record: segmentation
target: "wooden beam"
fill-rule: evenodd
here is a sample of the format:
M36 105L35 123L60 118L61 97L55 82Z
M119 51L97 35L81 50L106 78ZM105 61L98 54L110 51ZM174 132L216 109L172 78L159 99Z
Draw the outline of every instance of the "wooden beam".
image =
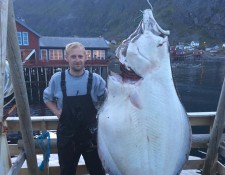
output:
M5 74L5 63L7 55L7 33L8 15L8 0L4 0L6 1L0 1L0 123L2 123L3 117L3 110L4 98ZM0 128L0 134L2 132Z
M221 142L220 145L218 152L220 156L221 155L224 159L225 157L225 142Z
M194 169L202 169L204 163L204 159L197 159L195 160L188 160L185 165L184 164L183 170Z
M217 166L216 170L217 168L217 173L220 175L225 175L225 166L219 162L217 160Z
M6 134L4 133L2 133L3 123L4 122L3 117L4 100L5 86L5 66L7 54L7 36L8 16L9 3L8 0L3 0L5 1L0 1L0 170L1 174L5 174L9 171L11 164L9 153L8 143L7 141Z
M76 175L89 175L89 173L85 165L78 165ZM60 167L58 166L50 166L49 169L49 174L52 175L60 175ZM27 170L27 168L22 168L18 175L30 175Z
M216 112L189 112L190 113L187 113L192 127L193 126L212 126L213 124L214 119L216 114Z
M207 153L203 169L203 171L202 175L213 175L217 173L215 172L218 153L218 151L219 147L223 132L225 119L225 81L224 79L221 92L217 109L217 111L213 126L211 135L207 151Z
M13 165L9 171L7 175L17 175L19 173L22 166L25 160L25 154L23 150L18 156L16 160L13 164Z
M10 69L11 77L14 89L15 100L17 105L17 112L19 116L20 120L20 129L24 142L24 149L26 156L29 174L36 175L37 175L38 171L37 164L37 160L35 150L35 146L33 140L33 133L32 126L30 118L30 112L28 100L26 87L24 77L21 58L20 49L18 44L17 35L13 5L13 1L11 0L9 2L8 34L7 42L8 58L9 65Z
M188 113L189 119L191 123L191 126L209 126L213 125L213 123L215 116L215 112L203 112L205 113L199 112L199 114L196 112L192 113ZM56 116L32 116L31 118L32 122L33 130L42 130L40 127L40 126L42 122L45 122L46 128L46 130L55 130L57 129L58 119ZM9 131L18 131L19 129L19 118L17 117L8 117L7 120Z
M207 148L208 142L209 144L210 135L208 134L193 134L192 137L192 148ZM22 150L24 146L23 145L23 140L19 140L18 143L19 144L9 144L10 155L13 156L18 155L18 153ZM57 153L57 139L55 138L51 138L50 142L50 146L51 154ZM39 145L36 139L34 139L35 145L35 150L36 154L42 154L44 153L40 150ZM222 144L220 147L220 152L223 157L225 154L225 148L222 147ZM47 142L46 138L43 142L43 146L45 147L47 146ZM225 138L225 134L223 134L223 138Z

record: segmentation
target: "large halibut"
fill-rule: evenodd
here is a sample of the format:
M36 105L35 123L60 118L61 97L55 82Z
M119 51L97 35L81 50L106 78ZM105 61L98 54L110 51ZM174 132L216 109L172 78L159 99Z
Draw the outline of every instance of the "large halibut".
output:
M171 71L170 60L168 49L168 36L169 32L161 29L155 20L152 14L152 10L148 9L143 12L143 20L136 31L118 47L117 54L123 64L129 69L133 71L142 78L137 81L133 81L125 80L118 75L112 75L108 77L108 96L98 114L98 149L100 157L104 167L109 174L114 175L175 175L179 174L188 158L191 146L191 127L185 110L178 97L175 89Z

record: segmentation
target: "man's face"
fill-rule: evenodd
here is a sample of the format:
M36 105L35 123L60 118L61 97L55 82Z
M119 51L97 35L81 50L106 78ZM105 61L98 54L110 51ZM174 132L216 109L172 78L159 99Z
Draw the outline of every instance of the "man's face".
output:
M83 48L79 47L75 48L72 48L68 53L65 58L65 59L69 64L69 66L72 72L76 73L80 74L78 73L83 73L83 71L86 59L85 50Z

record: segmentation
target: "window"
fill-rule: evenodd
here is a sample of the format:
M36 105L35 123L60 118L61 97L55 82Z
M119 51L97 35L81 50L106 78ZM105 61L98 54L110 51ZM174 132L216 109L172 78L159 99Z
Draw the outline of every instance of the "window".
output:
M21 45L25 45L25 46L29 45L29 41L28 32L17 32L18 44Z
M17 32L17 36L19 45L22 45L22 39L21 32Z
M22 32L23 40L23 45L29 45L28 34L28 32Z
M91 50L86 50L86 56L87 60L91 60Z
M46 49L42 49L41 52L41 59L43 60L47 59L47 50Z
M94 50L93 53L93 60L105 60L105 50Z
M63 54L62 50L58 49L51 49L49 50L50 60L62 60L63 58Z

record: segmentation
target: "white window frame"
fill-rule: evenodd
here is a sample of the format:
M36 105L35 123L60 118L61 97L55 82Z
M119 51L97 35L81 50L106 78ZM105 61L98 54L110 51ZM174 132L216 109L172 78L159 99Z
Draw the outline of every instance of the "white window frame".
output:
M91 50L86 50L86 58L87 60L91 60ZM88 58L88 56L89 56L89 57Z
M49 60L64 60L63 59L63 50L59 49L49 49ZM51 51L53 54L53 59L51 57ZM60 52L59 54L60 51L62 56L62 57L59 57Z
M17 32L18 44L21 45L22 45L22 33L21 32Z
M41 56L41 60L46 59L48 59L47 49L41 49ZM46 58L43 58L43 54L42 53L45 52L46 56Z
M28 32L22 32L23 41L23 45L25 45L25 46L29 45L29 39Z
M93 50L93 60L105 60L105 50ZM96 59L95 57L96 54Z

